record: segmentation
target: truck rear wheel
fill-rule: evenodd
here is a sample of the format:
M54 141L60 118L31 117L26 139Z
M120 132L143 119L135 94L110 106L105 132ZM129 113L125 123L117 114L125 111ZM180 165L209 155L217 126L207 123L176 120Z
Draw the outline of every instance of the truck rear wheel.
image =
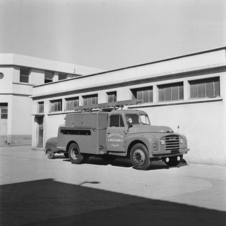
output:
M85 155L80 153L80 151L79 147L76 143L72 143L69 147L68 153L70 161L72 162L70 163L76 164L80 164L84 162L85 160Z
M50 159L53 159L55 155L55 153L53 151L49 150L47 150L46 155L47 153L47 157Z
M144 145L140 143L136 143L132 148L130 154L130 160L135 169L142 170L146 170L150 167L151 163L149 156L148 150L145 145Z
M165 158L164 161L168 166L176 166L180 164L183 158L183 157L181 154L180 156L176 156Z

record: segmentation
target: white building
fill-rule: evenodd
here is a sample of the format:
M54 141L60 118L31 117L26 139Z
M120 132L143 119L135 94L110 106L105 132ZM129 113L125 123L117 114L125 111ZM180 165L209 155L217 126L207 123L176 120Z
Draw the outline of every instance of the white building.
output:
M47 60L25 56L14 54L0 54L0 145L31 145L31 140L32 126L31 119L32 99L29 97L33 95L33 86L47 83L49 84L56 81L78 77L89 74L99 72L102 70L77 65Z
M152 124L169 126L176 132L179 125L179 132L187 136L189 147L191 151L185 157L186 161L213 164L226 165L226 121L225 117L226 111L226 103L222 100L226 99L226 48L220 48L165 60L104 72L73 78L69 80L59 81L51 83L39 85L33 88L32 104L32 147L42 146L49 137L57 136L57 130L59 125L64 123L64 117L75 106L85 105L91 103L103 103L117 100L118 101L136 98L142 100L142 104L133 106L131 108L145 110L149 115ZM18 102L14 105L20 105Z

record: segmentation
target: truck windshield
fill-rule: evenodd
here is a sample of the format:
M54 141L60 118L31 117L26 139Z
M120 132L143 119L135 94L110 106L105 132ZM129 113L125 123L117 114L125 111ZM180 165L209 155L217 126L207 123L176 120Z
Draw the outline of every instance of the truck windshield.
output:
M148 116L144 114L141 114L140 116L140 120L141 124L146 125L150 125L150 122Z
M129 123L133 125L150 125L150 122L148 116L144 114L140 115L136 114L126 114L126 119L127 123Z

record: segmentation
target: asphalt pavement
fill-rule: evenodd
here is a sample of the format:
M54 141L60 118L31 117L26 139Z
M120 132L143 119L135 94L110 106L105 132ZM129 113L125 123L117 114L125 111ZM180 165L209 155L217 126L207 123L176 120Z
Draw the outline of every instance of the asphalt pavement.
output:
M80 165L71 164L63 155L58 155L52 160L48 159L42 150L33 150L28 145L18 147L0 147L0 226L34 225L62 225L66 226L73 225L85 226L92 225L122 226L165 225L186 225L225 225L226 219L226 167L210 165L193 164L186 161L177 167L168 167L162 162L154 162L150 170L144 171L135 170L127 159L119 158L114 162L106 162L98 158L90 158L87 163Z

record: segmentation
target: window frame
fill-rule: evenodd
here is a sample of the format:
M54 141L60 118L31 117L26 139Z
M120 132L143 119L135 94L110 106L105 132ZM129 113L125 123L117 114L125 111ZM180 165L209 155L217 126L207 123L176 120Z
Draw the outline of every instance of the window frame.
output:
M29 68L21 67L20 69L20 73L19 82L22 83L29 83L30 81L30 76L31 70ZM23 73L23 71L26 71L26 73ZM25 79L23 82L24 77Z
M157 86L158 88L158 102L168 102L179 101L184 100L184 85L183 81L181 82L169 83L165 84L161 84ZM178 90L173 89L175 86L177 89ZM175 95L176 93L176 97L175 99Z
M38 102L38 113L44 113L44 101L40 101L42 102Z
M6 107L0 107L0 112L1 110L0 115L0 119L8 119L8 108ZM3 113L2 111L5 110L7 111ZM3 115L5 116L7 117L3 117Z
M46 70L44 74L44 84L53 82L54 73L55 72L51 71ZM51 73L52 75L52 79L50 79L46 77L48 73Z
M193 80L188 81L189 83L190 90L190 94L189 98L192 100L199 99L207 99L216 98L221 96L220 81L220 77L207 77L209 78L205 78ZM212 82L212 90L210 90L210 85ZM211 91L212 95L209 95Z
M110 115L109 126L110 128L114 127L115 128L124 128L125 126L125 122L124 122L122 114L112 114ZM120 126L112 126L112 117L115 117L116 116L120 117L118 119L118 125ZM121 125L122 124L124 125Z
M72 109L79 106L79 96L77 96L75 97L65 98L65 111L67 111L74 110ZM67 107L69 106L68 101L72 101L70 100L74 100L73 103L73 105L71 109ZM76 99L77 103L78 101L78 105L75 106L74 104Z
M132 95L132 99L137 99L137 101L141 101L143 103L153 103L153 98L154 100L153 96L154 94L153 90L153 86L148 86L146 87L140 87L132 89L131 88Z
M62 99L56 99L54 100L50 100L50 113L59 112L63 111L62 110ZM52 109L55 108L56 108L55 102L56 104L58 101L57 108L58 109ZM59 108L61 109L59 111L58 107Z
M110 91L112 92L107 92L107 95L108 99L107 97L108 101L107 99L108 103L116 102L117 100L117 91ZM111 97L113 100L114 101L111 101Z
M66 80L68 76L68 74L66 73L60 72L58 75L58 79L59 81L64 80ZM61 76L64 77L65 75L65 78L60 78Z
M83 106L94 105L94 104L98 104L98 94L91 94L93 95L88 95L82 96L83 102ZM94 102L92 98L96 98L94 100ZM88 101L91 101L91 103L88 103ZM92 100L89 99L90 97L91 99Z

